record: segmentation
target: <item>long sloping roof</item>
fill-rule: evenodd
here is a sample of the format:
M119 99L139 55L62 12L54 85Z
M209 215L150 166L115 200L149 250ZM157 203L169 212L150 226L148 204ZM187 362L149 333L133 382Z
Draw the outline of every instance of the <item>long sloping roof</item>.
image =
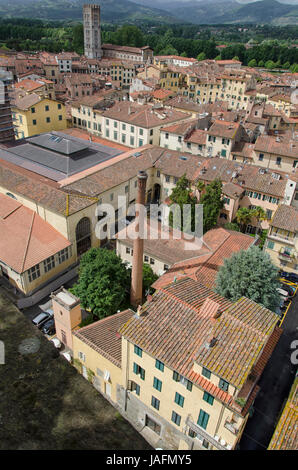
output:
M140 317L134 316L120 329L120 333L126 338L166 364L170 368L191 380L193 376L193 365L196 361L240 389L257 361L277 322L278 318L276 314L250 300L243 298L234 304L218 295L194 280L187 278L173 283L153 295L153 300L144 305ZM219 311L223 312L219 319L215 320L212 314L212 309L203 308L208 298L219 304ZM211 336L217 338L215 345L211 348L206 347L206 343Z
M289 397L284 408L268 448L268 450L298 450L298 378L297 374L290 392Z
M71 245L71 243L35 212L10 197L0 194L0 260L18 273L22 273L63 249Z
M121 367L121 337L118 332L119 328L124 324L132 317L134 312L129 309L108 317L80 329L73 333L76 337L108 359L119 368Z

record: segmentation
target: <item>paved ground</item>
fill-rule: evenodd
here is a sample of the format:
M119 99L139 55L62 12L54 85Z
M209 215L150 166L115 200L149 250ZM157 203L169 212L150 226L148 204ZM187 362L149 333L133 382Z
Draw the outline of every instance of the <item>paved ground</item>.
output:
M290 347L293 340L298 339L298 293L292 303L282 324L283 333L266 367L259 383L261 389L255 401L254 408L254 414L248 421L243 435L240 441L240 450L263 450L267 449L283 406L288 396L291 386L293 382L297 366L292 365L290 359L292 351Z
M53 346L12 303L0 287L0 339L5 345L5 364L0 366L0 450L63 450L67 449L78 450L141 450L150 449L149 445L140 435L93 386L86 381L57 351Z

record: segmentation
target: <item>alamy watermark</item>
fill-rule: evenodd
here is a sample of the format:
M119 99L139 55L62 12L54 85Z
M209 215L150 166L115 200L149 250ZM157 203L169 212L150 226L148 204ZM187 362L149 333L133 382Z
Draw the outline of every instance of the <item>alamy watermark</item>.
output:
M4 342L0 340L0 365L6 364L5 363L5 347Z
M138 238L144 240L156 240L160 239L165 240L182 240L184 244L184 250L189 250L200 249L202 245L203 229L203 205L199 204L185 204L181 206L177 204L173 204L169 206L165 204L149 204L145 205L135 204L131 204L127 207L127 200L125 196L118 196L117 209L111 204L101 204L96 207L96 216L98 221L95 228L96 237L101 240L115 238L117 233L117 239L122 240L128 239L133 240Z

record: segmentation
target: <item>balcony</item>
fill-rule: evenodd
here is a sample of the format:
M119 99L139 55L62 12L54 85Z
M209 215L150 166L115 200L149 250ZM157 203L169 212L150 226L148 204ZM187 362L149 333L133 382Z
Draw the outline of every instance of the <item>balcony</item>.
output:
M239 431L239 428L237 428L235 421L231 420L233 421L226 420L224 426L227 429L235 435L237 435Z
M295 252L291 253L288 252L283 249L281 249L278 255L279 259L289 261L293 261L295 260L297 256Z
M295 244L295 237L282 236L279 234L272 233L268 235L268 238L274 240L281 242L286 242L286 243L294 246Z
M227 446L222 445L215 437L217 437L218 436L213 437L210 435L203 429L194 423L193 423L189 417L187 417L186 422L187 426L195 433L203 439L207 441L218 450L229 450Z

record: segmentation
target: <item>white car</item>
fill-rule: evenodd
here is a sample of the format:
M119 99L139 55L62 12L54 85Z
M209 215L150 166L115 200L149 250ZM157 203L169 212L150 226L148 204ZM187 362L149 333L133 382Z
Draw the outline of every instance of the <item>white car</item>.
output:
M281 297L286 301L287 301L289 296L288 292L280 288L277 288L277 290Z
M52 338L54 339L49 340L54 344L55 348L60 349L62 344L61 345L61 341L57 338Z

